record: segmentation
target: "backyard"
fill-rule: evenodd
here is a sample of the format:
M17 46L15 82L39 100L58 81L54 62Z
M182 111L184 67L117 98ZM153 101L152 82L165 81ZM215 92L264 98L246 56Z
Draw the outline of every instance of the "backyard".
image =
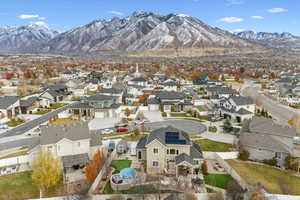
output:
M51 125L60 125L73 124L80 123L82 122L78 120L74 120L67 118L58 118L58 119L51 121L50 122Z
M230 144L219 142L214 141L206 139L201 139L196 141L200 146L202 151L215 152L229 152L231 151L232 145Z
M8 200L6 199L21 200L31 198L38 198L39 196L39 191L38 187L33 181L31 177L32 172L30 171L25 171L27 172L18 173L7 175L0 176L0 200ZM47 191L45 195L47 197L60 196L63 192L63 186L61 183L60 185Z
M209 175L205 175L204 178L206 184L217 187L224 189L228 188L227 187L227 185L231 178L230 175L224 174L207 174Z
M270 193L283 194L287 194L300 195L300 178L295 176L293 172L281 170L273 167L261 164L250 163L237 160L226 160L237 172L247 183L251 184L255 184L259 183L263 185L266 190Z
M125 160L113 160L111 164L112 167L115 168L115 171L112 173L117 174L121 171L121 170L125 168L129 168L131 165L132 161L128 159L123 159Z

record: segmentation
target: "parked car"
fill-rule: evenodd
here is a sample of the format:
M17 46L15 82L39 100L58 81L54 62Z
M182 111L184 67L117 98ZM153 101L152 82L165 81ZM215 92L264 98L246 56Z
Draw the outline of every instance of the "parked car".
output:
M225 118L221 117L212 117L212 121L214 122L223 120Z
M120 128L116 129L116 132L126 132L130 129L126 128Z
M103 134L110 134L114 133L114 130L110 129L105 129L100 132Z
M127 127L129 125L127 124L118 124L114 127L118 128L121 127Z
M0 124L0 129L8 129L8 126L5 124Z

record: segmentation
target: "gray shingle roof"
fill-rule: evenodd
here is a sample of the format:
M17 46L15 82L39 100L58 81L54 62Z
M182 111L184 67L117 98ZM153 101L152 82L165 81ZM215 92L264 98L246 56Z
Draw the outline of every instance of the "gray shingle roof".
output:
M235 104L239 106L244 105L246 105L255 104L253 100L251 98L242 96L232 96L231 98L235 103Z
M23 107L28 107L32 105L32 104L40 98L37 97L31 97L25 100L20 100L20 106Z
M19 96L1 96L0 99L0 109L6 109L11 105L17 102L20 98Z
M161 144L166 145L166 133L169 132L175 132L179 133L179 138L180 140L184 140L186 141L186 145L190 145L191 143L191 142L187 133L181 130L175 128L171 126L167 126L169 127L165 127L157 129L153 131L149 134L147 138L146 145L150 143L154 140L158 140Z
M200 144L198 144L194 142L192 142L192 145L190 150L190 154L191 158L196 159L203 159L203 156L202 151L199 145Z
M295 129L289 126L285 126L274 123L272 119L265 118L259 117L253 117L249 124L249 131L254 133L258 133L271 135L289 137L291 138L298 135Z
M195 161L188 155L185 153L181 153L181 154L175 157L175 164L177 165L185 161L186 162L192 165L195 165Z
M61 126L51 126L43 127L41 130L41 138L40 136L41 145L51 144L55 144L59 141L65 138L74 141L85 139L90 139L90 134L87 123L80 123L76 124L72 124Z
M137 144L136 148L139 149L144 149L146 145L147 140L147 136L142 136L144 137L140 138Z
M170 91L161 91L162 92L158 92L156 95L156 97L158 97L160 99L171 99L169 100L183 99L185 98L185 94L180 92Z
M114 100L118 98L119 97L106 95L97 94L97 95L92 96L85 98L85 101L101 101L110 100Z

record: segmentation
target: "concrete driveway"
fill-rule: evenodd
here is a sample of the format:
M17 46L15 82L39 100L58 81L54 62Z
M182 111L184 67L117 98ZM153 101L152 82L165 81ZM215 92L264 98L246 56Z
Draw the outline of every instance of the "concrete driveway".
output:
M173 119L171 120L167 120L159 122L154 122L146 124L146 126L151 130L149 131L154 130L159 128L166 127L170 125L174 127L175 128L182 130L186 132L191 136L200 134L206 132L207 129L205 125L201 123L195 121L189 120Z

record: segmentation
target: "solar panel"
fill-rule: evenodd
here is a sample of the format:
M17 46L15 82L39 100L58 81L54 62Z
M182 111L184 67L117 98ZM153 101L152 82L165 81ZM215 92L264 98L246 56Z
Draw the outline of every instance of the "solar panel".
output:
M166 136L165 140L166 144L186 144L186 140L180 140L179 137L179 133L177 132L166 132Z

